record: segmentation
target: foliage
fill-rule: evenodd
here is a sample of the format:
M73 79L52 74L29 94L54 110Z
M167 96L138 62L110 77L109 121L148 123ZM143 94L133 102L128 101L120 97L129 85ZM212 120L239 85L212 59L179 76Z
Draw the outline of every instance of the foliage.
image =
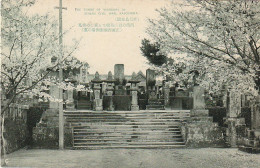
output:
M142 46L140 48L141 51L143 56L146 57L149 62L150 63L156 66L160 66L167 62L167 57L161 54L160 55L159 49L160 47L158 43L156 43L152 44L149 40L145 39L143 39L142 42Z
M63 47L63 58L60 60L61 64L57 61L52 63L50 59L59 56L60 47L58 41L59 37L57 20L53 16L47 15L37 15L39 14L30 15L26 13L26 7L30 6L34 4L34 0L22 0L14 1L2 0L2 22L1 33L2 39L1 66L1 87L2 93L8 100L6 107L10 104L17 101L19 95L28 95L32 97L37 95L39 98L44 97L45 99L54 100L46 91L48 90L48 86L52 84L56 84L65 89L72 85L61 82L59 82L55 75L51 75L58 71L59 65L66 71L66 69L77 69L83 64L72 56L73 53L77 48L79 42L74 40L74 45L65 47Z
M213 92L218 92L225 86L233 87L241 92L248 92L253 95L257 95L260 87L260 54L259 50L260 46L259 40L260 36L260 1L236 0L224 1L190 0L179 4L173 4L169 7L157 10L160 15L158 19L149 19L150 26L147 29L148 34L160 45L160 52L168 56L175 56L174 62L170 64L167 63L156 69L170 76L177 81L189 84L198 83ZM180 67L182 70L181 74L176 73Z

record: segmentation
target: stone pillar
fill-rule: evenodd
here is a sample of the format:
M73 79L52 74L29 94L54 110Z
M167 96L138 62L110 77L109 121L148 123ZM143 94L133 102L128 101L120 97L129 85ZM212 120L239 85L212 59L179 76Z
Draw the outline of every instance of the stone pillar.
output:
M113 97L111 96L113 96L114 88L114 83L115 81L113 80L112 73L113 72L109 71L107 81L106 79L107 85L106 90L107 96L111 97L108 99L110 99L109 106L108 110L111 111L115 110L114 109L113 101Z
M163 89L164 91L164 105L166 108L169 107L169 98L170 90L169 85L170 84L166 83Z
M244 126L245 122L245 119L243 118L238 118L238 116L241 112L241 94L233 89L232 88L228 94L227 113L227 117L226 121L228 126L227 132L226 130L227 140L228 142L231 147L237 147L237 142L238 138L237 134L237 130L240 126Z
M101 86L100 86L102 82L103 81L99 78L99 74L100 73L96 72L95 77L92 81L93 85L94 84L93 88L94 92L94 110L98 111L102 111L103 109L103 104L102 100L103 101L101 97Z
M138 99L138 85L139 81L136 80L136 74L133 72L131 80L129 81L131 84L131 93L132 97L131 106L131 111L137 111L139 110Z
M199 117L204 116L208 116L208 110L205 110L205 97L204 99L205 95L204 96L205 92L205 91L203 87L199 86L194 86L193 91L193 110L191 110L191 116L195 116Z
M252 123L251 126L252 130L256 130L258 129L259 131L260 127L260 96L259 94L256 98L256 99L255 103L251 105L251 119Z
M241 94L238 92L234 90L231 90L229 93L229 97L228 110L227 117L236 118L241 112Z
M50 88L50 95L55 99L59 99L59 89L57 85L51 85ZM50 109L58 109L59 107L59 103L58 102L50 101L49 106Z
M73 89L69 89L68 91L67 89L67 95L68 101L67 99L68 103L66 103L66 108L69 109L75 109L75 106L73 96Z
M131 107L131 111L138 111L139 109L138 101L137 90L132 90L131 92L132 98Z

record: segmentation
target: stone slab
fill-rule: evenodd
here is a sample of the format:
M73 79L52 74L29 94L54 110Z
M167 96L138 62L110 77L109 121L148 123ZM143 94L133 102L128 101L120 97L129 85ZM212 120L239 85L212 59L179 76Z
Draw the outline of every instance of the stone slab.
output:
M209 111L204 109L193 109L192 111L191 109L191 114L189 115L194 116L209 116Z
M139 106L137 105L131 105L131 111L139 111Z

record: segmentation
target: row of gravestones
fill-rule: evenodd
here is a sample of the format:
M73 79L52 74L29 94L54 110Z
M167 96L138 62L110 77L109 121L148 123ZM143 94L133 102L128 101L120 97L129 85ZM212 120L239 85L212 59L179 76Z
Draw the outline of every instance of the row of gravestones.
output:
M114 67L114 79L111 71L110 71L106 80L101 79L98 72L96 72L94 79L91 81L93 85L92 84L93 94L93 110L103 110L103 96L101 95L112 96L125 96L127 91L130 92L131 98L131 110L139 110L138 103L138 95L139 83L134 72L130 81L127 81L131 84L130 89L126 90L126 80L124 74L124 64L116 64ZM158 97L158 89L155 84L156 84L156 75L154 70L147 69L146 74L146 90L145 97L149 100L145 103L146 105L146 109L164 109L164 107L170 108L169 107L172 102L176 104L176 101L179 105L181 109L182 103L178 103L180 101L175 97L173 102L170 98L171 93L169 83L164 84L162 89L163 89L161 96ZM75 107L73 97L73 90L66 90L67 97L67 101L66 108L69 109L74 109ZM51 86L51 92L58 94L58 89L53 88L53 90ZM112 103L110 103L108 110L114 110ZM105 81L106 85L103 85ZM50 105L55 104L54 102Z
M104 81L107 85L106 86L106 94L109 96L113 96L113 92L114 93L116 93L114 95L119 95L123 96L126 95L126 91L124 71L124 65L122 64L116 64L114 67L114 80L110 71L108 74L107 80L101 80L98 72L96 72L94 79L91 81L93 84L94 99L93 101L94 105L93 106L94 110L98 111L103 110L103 101L101 95L101 85ZM153 102L157 100L157 95L155 87L156 78L155 77L155 72L152 70L147 70L146 76L147 82L147 87L148 97L149 101ZM139 110L138 101L138 83L141 81L137 81L136 76L133 72L131 80L127 81L132 85L130 85L131 99L131 110L134 111ZM110 104L111 107L108 109L113 110L112 103L112 102Z

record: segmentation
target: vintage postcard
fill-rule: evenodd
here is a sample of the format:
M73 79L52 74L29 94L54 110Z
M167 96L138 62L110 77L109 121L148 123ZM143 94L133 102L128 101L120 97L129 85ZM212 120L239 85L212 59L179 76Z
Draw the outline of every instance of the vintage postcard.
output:
M96 168L214 168L221 167L260 168L260 134L260 1L252 0L124 0L1 0L1 167L64 167L73 168L77 167Z

